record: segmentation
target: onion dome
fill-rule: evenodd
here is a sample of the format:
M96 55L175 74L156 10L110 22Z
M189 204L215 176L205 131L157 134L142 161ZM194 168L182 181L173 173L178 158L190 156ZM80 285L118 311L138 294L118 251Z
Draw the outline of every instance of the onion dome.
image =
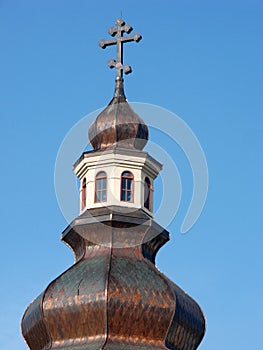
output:
M86 212L72 222L63 233L62 240L74 250L76 260L75 264L49 284L45 291L30 304L23 317L22 332L30 350L150 350L196 350L202 340L205 330L205 321L203 313L197 303L179 287L160 272L155 265L155 257L158 251L169 239L169 233L152 220L141 210L128 214L122 207L117 211L112 207L95 209L91 211L93 219ZM132 232L132 239L141 244L131 246L131 238L127 237L129 228ZM105 244L95 243L99 236ZM117 243L121 238L123 243L122 249Z
M127 101L124 93L123 84L123 78L117 78L114 96L108 105L97 117L89 129L89 140L94 150L100 150L108 148L126 148L142 150L146 144L148 139L148 128L141 117L136 114Z

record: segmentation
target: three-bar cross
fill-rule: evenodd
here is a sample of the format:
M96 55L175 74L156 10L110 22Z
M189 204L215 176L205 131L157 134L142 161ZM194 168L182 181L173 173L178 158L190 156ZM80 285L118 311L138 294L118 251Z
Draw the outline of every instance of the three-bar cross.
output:
M136 33L130 36L123 36L124 32L129 34L133 29L130 25L125 23L120 17L115 23L117 27L111 27L108 31L111 36L115 36L117 33L117 37L114 39L105 40L103 39L99 41L99 46L105 49L107 46L116 45L117 49L116 60L112 59L108 61L108 66L111 68L116 68L116 78L121 79L123 75L123 72L128 75L132 71L130 65L123 65L123 45L124 43L133 41L138 42L143 38L140 34Z

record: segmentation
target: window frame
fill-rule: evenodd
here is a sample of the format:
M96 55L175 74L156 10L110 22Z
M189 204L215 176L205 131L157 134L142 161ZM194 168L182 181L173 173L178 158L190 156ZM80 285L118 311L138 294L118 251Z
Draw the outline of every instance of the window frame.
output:
M123 202L130 203L134 203L134 176L132 172L128 170L126 170L122 172L120 180L120 201ZM126 184L125 188L123 188L123 179L127 180L131 180L131 190L128 190L127 181ZM124 190L125 192L125 198L127 198L129 191L131 194L131 198L130 200L124 199L122 199L122 194ZM125 173L129 173L129 175L124 176Z
M96 174L95 179L95 184L94 199L94 203L103 203L107 202L107 189L108 185L107 180L107 173L104 171L100 171ZM102 185L102 188L98 189L98 181L105 180L106 180L105 183L106 184L105 189ZM97 194L100 193L102 194L101 197L102 198L103 198L103 193L105 190L106 197L105 195L106 199L104 200L98 200L98 198L99 198ZM102 174L103 174L103 176L99 176Z

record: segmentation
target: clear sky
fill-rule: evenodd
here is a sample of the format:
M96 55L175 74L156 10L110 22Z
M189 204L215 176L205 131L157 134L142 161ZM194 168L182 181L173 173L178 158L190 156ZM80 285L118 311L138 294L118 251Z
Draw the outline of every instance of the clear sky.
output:
M114 57L115 50L109 47L104 51L96 44L100 39L108 37L107 30L121 14L144 37L140 44L129 44L125 53L125 62L132 65L134 73L125 79L125 91L129 100L157 105L176 113L191 127L202 146L207 160L210 180L208 198L203 212L196 224L186 235L178 233L191 195L192 181L185 168L183 156L179 156L177 165L182 179L182 203L177 215L168 228L171 233L171 241L159 251L157 265L162 271L198 301L207 317L207 332L199 350L258 349L262 347L263 301L262 212L262 157L263 135L262 112L262 65L263 4L261 0L218 0L130 1L38 0L0 0L0 34L1 52L0 56L1 176L1 227L0 350L27 350L20 333L20 321L27 304L41 293L50 282L73 263L72 253L60 240L60 234L67 225L57 203L54 185L54 166L60 144L71 127L86 115L106 105L113 95L114 73L106 65L107 60ZM176 154L167 140L167 153Z

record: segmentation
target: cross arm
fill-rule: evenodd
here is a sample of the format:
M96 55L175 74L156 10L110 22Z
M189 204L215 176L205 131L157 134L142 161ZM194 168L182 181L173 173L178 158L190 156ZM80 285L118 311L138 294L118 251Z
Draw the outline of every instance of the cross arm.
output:
M133 41L138 42L142 39L142 36L138 33L134 33L133 35L129 36L122 37L119 39L123 42L129 42Z
M107 40L103 39L99 41L99 46L104 49L108 46L115 45L118 41L119 40L124 43L125 42L129 42L133 41L138 42L142 39L142 36L138 33L136 33L131 36L127 36L113 39L109 39Z
M100 40L98 44L99 44L100 47L104 49L108 46L115 45L117 43L117 39L109 39L107 40L104 39Z

